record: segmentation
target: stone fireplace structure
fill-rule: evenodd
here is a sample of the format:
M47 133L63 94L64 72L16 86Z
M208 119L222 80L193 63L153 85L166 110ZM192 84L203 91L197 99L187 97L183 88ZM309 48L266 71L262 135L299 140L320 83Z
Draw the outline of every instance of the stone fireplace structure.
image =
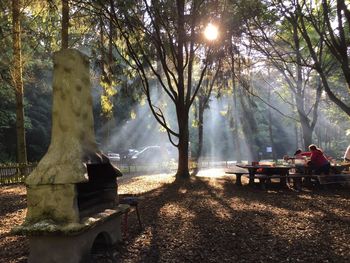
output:
M51 142L47 152L36 168L26 179L28 208L25 221L21 226L13 229L13 234L26 234L29 238L30 249L29 262L35 263L46 262L61 262L74 263L83 262L89 255L92 248L101 244L106 246L111 245L121 240L121 215L129 209L128 205L122 205L118 203L117 192L117 177L122 175L120 171L110 163L108 158L98 150L95 139L92 109L92 100L88 57L76 50L68 49L54 53L54 59L52 122L52 131Z

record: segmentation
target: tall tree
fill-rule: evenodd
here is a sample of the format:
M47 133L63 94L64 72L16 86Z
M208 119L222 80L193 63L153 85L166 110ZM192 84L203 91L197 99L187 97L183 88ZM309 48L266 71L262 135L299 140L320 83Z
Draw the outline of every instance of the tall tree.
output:
M294 95L295 101L291 102L297 111L299 121L301 125L303 138L303 143L306 147L312 143L312 134L318 118L318 107L321 97L322 85L318 82L316 86L316 90L313 103L308 102L312 88L311 79L313 69L304 64L310 61L309 52L303 52L305 45L298 29L298 24L301 17L295 8L284 8L274 1L266 3L266 7L260 7L261 11L260 15L252 16L248 11L246 22L248 35L254 44L254 48L260 52L265 56L267 62L277 69L285 81L290 92ZM319 49L318 56L322 56L322 49Z
M201 30L208 21L205 17L205 1L186 1L182 0L172 1L156 1L140 0L134 2L116 1L111 8L107 8L102 2L100 6L102 13L109 14L120 35L126 43L126 49L121 51L127 54L131 66L137 71L142 80L143 90L147 97L147 101L153 114L162 127L168 132L168 137L172 144L178 148L179 157L176 178L188 178L190 174L188 165L189 149L189 111L197 94L210 61L207 56L207 51L201 37ZM162 92L167 95L175 107L177 130L170 126L164 110L153 98L153 89L157 86L150 83L155 77L162 88ZM198 81L194 82L194 68L196 64L200 68ZM156 60L159 60L162 67L162 75L157 68Z
M109 148L108 145L110 145L110 139L111 125L113 122L113 97L116 93L115 87L116 83L115 79L113 77L113 73L112 69L114 60L113 53L113 24L110 19L108 37L108 54L106 54L104 45L105 39L104 34L105 28L103 19L100 16L100 37L101 67L101 73L100 82L103 92L101 96L101 107L102 113L101 113L104 123L103 128L104 140L103 145L104 143L105 148Z
M268 120L269 134L272 150L272 158L273 160L277 160L276 155L275 149L275 145L273 129L272 110L269 106L268 111ZM268 102L270 105L271 101L271 89L268 89Z
M218 78L219 72L221 68L221 60L222 59L218 58L217 65L215 64L211 66L216 69L213 73L210 67L208 71L208 72L203 82L202 88L200 90L198 94L198 104L197 108L198 112L198 118L197 122L198 128L198 146L196 156L197 161L198 161L202 154L203 142L204 116L205 108L206 110L209 106L210 99L214 87Z
M20 25L21 17L21 13L20 9L21 7L20 0L12 0L12 9L13 31L13 66L12 73L13 83L15 91L16 97L16 121L17 143L17 161L20 163L26 163L27 161L26 143L24 121L24 113L23 90L22 68L21 43L21 23Z
M69 38L68 32L69 28L69 0L62 0L62 15L61 34L61 39L62 43L61 46L62 49L66 49L68 48Z
M240 71L240 57L239 50L235 41L236 38L232 34L230 43L229 41L228 55L229 73L229 77L232 83L232 96L231 105L229 113L230 130L232 131L232 137L234 144L234 151L236 154L237 162L242 162L242 154L240 138L239 131L241 127L239 117L239 111L237 99L238 95L238 87L237 82L238 78L236 77L240 75L240 73L236 71Z
M347 114L350 116L350 103L349 99L350 91L350 66L349 62L350 56L349 52L350 34L350 12L349 3L342 0L331 1L331 0L314 1L310 0L296 0L291 3L296 9L300 16L298 27L310 53L313 60L313 66L319 74L325 91L331 101L332 101ZM313 34L316 34L318 39L324 44L336 65L342 73L342 77L347 87L342 89L336 86L332 85L329 75L329 66L325 64L322 57L318 56L317 52L319 45L316 41L315 43ZM278 0L284 9L290 9L290 5L284 1Z

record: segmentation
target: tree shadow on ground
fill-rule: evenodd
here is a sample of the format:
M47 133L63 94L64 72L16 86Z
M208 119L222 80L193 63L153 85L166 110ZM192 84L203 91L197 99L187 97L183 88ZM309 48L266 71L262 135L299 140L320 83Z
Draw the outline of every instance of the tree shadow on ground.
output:
M22 194L11 192L0 193L0 202L1 206L0 213L0 218L2 217L6 217L7 215L17 211L17 210L26 208L26 195L27 194L23 193Z
M140 232L135 213L129 213L129 234L124 243L114 247L105 253L92 258L90 262L260 262L279 262L283 261L296 262L347 262L350 257L350 245L348 241L350 237L349 223L350 199L348 189L338 189L335 193L317 189L298 193L288 190L270 189L263 191L245 186L237 187L231 177L211 178L194 177L187 181L176 181L144 193L140 197L139 207L144 228ZM8 254L4 259L8 262L24 262L23 258L28 254L27 238L23 237L12 238L7 236L0 244L0 251L6 250Z
M275 192L271 193L232 186L232 179L222 179L208 180L198 177L186 182L177 182L164 186L156 191L145 193L140 207L145 228L141 233L137 231L135 218L129 221L134 226L130 233L129 240L124 247L119 248L118 257L114 258L115 262L194 262L242 262L251 261L274 262L286 261L297 262L315 261L346 262L349 255L349 245L345 242L350 236L347 220L341 220L336 214L338 207L320 209L322 201L303 199L294 193L287 193ZM349 198L346 193L344 197L349 206ZM342 211L347 206L338 208ZM323 196L319 193L315 198Z

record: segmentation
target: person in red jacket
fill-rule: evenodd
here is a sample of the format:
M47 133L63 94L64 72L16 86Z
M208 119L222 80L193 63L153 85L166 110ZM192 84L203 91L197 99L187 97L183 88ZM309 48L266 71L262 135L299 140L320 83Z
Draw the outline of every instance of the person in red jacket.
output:
M309 168L316 174L329 174L330 168L330 164L327 158L324 154L321 149L317 148L317 146L313 144L312 143L309 147L309 149L311 153L310 160L308 163Z
M297 149L295 153L294 152L294 157L297 159L304 159L305 157L309 157L311 156L311 152L304 152L300 149Z

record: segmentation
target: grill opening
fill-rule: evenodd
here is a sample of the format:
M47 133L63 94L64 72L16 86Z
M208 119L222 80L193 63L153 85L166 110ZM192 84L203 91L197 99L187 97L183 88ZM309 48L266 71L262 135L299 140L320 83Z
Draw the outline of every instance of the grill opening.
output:
M102 232L98 234L93 243L90 253L93 255L100 254L104 252L110 248L112 243L110 236L107 232Z
M122 175L118 169L108 162L105 163L87 164L88 178L88 182L78 183L77 186L77 195L78 207L80 215L80 218L96 213L103 211L104 209L111 208L115 207L117 198L117 182L116 178Z

